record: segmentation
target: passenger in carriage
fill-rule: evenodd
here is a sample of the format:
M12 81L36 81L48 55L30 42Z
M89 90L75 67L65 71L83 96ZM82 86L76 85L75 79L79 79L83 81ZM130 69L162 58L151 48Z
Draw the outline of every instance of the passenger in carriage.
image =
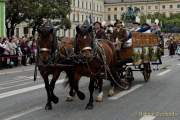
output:
M126 28L125 30L121 21L117 20L115 24L114 23L114 27L117 29L114 29L112 36L112 37L111 41L115 43L114 44L116 48L116 49L120 50L123 46L124 44L127 40L127 37L128 39Z
M127 48L128 47L131 47L132 43L132 32L136 32L147 33L151 33L151 26L150 25L146 23L141 26L140 27L140 23L136 22L133 23L133 28L129 34L128 35L128 39L126 43Z
M103 28L102 27L101 23L97 21L97 22L94 23L95 31L96 36L94 37L97 39L107 39L107 37Z

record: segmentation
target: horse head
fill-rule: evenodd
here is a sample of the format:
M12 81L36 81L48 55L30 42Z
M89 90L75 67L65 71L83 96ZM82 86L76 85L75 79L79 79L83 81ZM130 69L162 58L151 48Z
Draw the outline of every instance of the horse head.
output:
M91 58L93 54L92 52L93 50L92 51L93 47L92 48L93 44L93 35L92 26L77 26L76 29L77 34L76 37L76 41L78 45L79 46L77 46L80 51L80 52L83 56L87 58Z
M52 46L54 45L55 38L54 40L55 36L54 35L54 30L53 25L49 22L47 22L44 24L39 28L38 29L38 36L39 34L37 42L38 44L37 43L38 47L37 45L38 49L38 52L40 60L41 61L45 64L48 64L49 60L53 57L51 56L54 48L56 46Z

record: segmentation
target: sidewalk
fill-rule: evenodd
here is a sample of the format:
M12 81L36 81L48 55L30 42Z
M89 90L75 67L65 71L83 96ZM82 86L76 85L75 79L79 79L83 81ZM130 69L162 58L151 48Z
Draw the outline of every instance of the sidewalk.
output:
M18 73L27 71L31 71L34 70L34 65L30 65L28 66L19 66L17 67L4 69L0 70L0 75L4 75L9 74Z

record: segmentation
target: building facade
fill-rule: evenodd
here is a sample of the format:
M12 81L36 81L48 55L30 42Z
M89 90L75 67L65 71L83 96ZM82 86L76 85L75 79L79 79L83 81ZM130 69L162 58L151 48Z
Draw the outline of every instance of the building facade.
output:
M131 6L132 8L136 7L140 9L140 13L145 15L157 13L157 12L163 14L164 14L168 17L172 14L176 13L180 13L180 0L105 0L105 5L104 3L105 9L105 20L108 21L113 21L117 19L121 19L121 15L127 10L127 8Z
M62 29L60 29L57 33L58 36L67 36L74 37L76 33L76 27L78 24L82 24L87 18L88 20L91 14L91 17L92 15L93 21L113 21L117 19L121 19L121 17L122 13L126 12L127 8L131 6L132 8L136 7L140 9L141 14L147 15L148 14L153 14L157 12L160 13L164 14L167 16L169 16L174 13L180 13L180 0L72 0L72 2L71 6L72 10L70 14L68 16L72 24L72 26L70 30L66 30L66 32ZM27 23L21 23L21 24L17 26L15 32L17 36L21 37L25 35L27 36L31 36L31 32L32 30L31 28L27 28Z
M71 29L66 31L66 36L74 37L76 33L76 29L75 31L77 25L80 24L82 24L87 18L89 21L90 16L92 16L92 20L95 21L102 21L104 18L103 14L104 12L104 0L72 0L72 3L71 8L72 6L72 11L69 17L70 17L70 18L72 25ZM61 34L62 36L62 33Z
M0 0L0 37L5 37L6 33L5 35L5 0Z

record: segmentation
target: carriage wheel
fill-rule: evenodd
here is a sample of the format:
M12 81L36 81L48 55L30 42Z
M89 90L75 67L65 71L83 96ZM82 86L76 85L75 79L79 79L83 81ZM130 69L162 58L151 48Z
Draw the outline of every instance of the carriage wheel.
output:
M148 82L150 78L151 72L151 70L150 63L146 63L142 64L144 65L143 73L145 83L146 82Z
M129 90L132 86L132 81L134 80L133 73L132 69L129 67L128 67L125 72L125 80L126 80L128 84L128 88Z
M117 73L119 82L118 82L121 87L119 88L122 88L124 90L129 90L130 89L132 85L132 81L134 80L133 73L131 68L128 68L123 71L122 70L118 72Z

